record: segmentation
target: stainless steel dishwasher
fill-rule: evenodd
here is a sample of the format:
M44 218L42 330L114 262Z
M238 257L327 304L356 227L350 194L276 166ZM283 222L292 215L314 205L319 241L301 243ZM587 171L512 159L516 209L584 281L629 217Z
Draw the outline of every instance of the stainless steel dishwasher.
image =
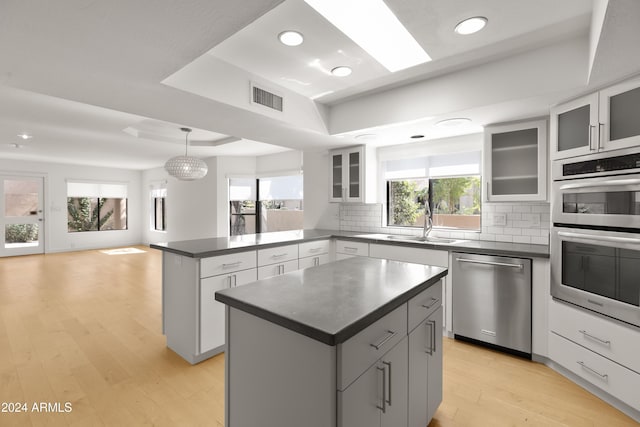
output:
M455 338L481 343L525 357L531 358L532 325L531 306L531 260L498 256L460 253L453 252L452 297L453 330Z

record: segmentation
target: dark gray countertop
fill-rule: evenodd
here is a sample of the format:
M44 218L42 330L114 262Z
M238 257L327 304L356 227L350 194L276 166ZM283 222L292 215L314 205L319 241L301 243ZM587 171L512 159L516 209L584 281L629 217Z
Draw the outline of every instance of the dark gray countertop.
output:
M329 345L336 345L342 343L438 281L448 273L445 268L363 257L357 257L296 271L249 284L216 292L215 299L230 306L249 313Z
M330 238L335 232L328 230L320 230L313 229L309 230L300 230L251 234L239 236L214 238L190 240L162 243L152 244L149 247L189 257L198 258L202 258L254 249L260 249L288 244L295 244L310 241Z
M239 236L181 241L155 244L151 244L150 247L189 257L202 258L254 249L259 249L283 245L330 238L337 238L368 243L381 243L391 245L433 249L471 253L526 257L549 258L549 247L545 245L524 244L470 240L452 244L447 244L398 240L387 238L385 234L345 231L315 229L290 231L255 234Z

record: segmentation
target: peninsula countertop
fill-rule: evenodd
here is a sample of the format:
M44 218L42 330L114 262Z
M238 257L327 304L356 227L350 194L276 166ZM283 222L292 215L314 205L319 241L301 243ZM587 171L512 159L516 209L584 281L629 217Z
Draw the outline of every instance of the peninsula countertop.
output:
M464 240L457 243L448 244L394 239L389 235L377 233L315 229L297 230L244 235L240 236L213 238L180 241L151 244L150 247L188 257L197 258L203 258L255 249L260 249L290 244L333 238L371 243L378 243L390 245L484 254L527 257L549 258L549 249L547 245L526 244L472 240Z
M216 292L215 299L229 306L246 312L329 345L336 345L345 341L434 284L448 274L445 268L363 257L357 257L297 271L245 285Z

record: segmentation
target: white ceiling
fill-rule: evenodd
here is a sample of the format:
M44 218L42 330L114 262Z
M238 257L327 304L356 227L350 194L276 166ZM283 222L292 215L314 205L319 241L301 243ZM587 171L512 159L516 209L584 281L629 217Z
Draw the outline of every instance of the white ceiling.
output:
M193 0L188 3L152 0L126 1L69 0L64 2L6 0L0 3L0 157L6 158L86 164L137 169L158 167L185 148L180 126L194 127L190 140L200 143L189 152L200 157L231 155L260 155L291 149L323 149L361 142L353 137L373 128L392 142L407 142L408 136L419 132L433 138L444 135L432 127L438 119L460 115L472 118L477 128L493 120L510 120L546 112L551 104L589 89L588 42L592 2L585 0L458 0L386 0L389 6L434 60L426 64L390 74L301 0ZM635 42L640 6L628 0L609 0L617 9L615 24L626 28L602 43L607 64L595 61L599 84L640 70L633 60L640 44ZM514 80L509 59L546 49L573 39L586 41L565 46L580 46L578 55L566 55L565 74L574 75L574 80L554 79L554 63L532 63L544 71L544 81L523 82L526 90L500 94L502 78ZM456 99L456 103L439 102L424 109L421 99L398 98L409 102L386 103L377 113L358 118L362 105L383 97L411 91L412 85L432 86ZM249 81L263 82L283 93L290 110L281 115L257 109L248 102ZM456 36L451 29L459 21L474 14L489 17L489 26L475 36ZM480 66L492 73L486 85L480 85L471 103L456 89L470 83ZM277 43L276 34L285 29L297 29L305 34L305 44L290 49ZM354 74L342 80L326 74L327 69L344 64L354 67ZM229 135L243 140L218 146L206 146ZM24 131L33 134L35 138L22 142L16 135ZM333 92L314 102L308 98L329 91ZM13 143L24 143L24 148L10 148ZM526 77L535 81L534 72Z
M507 3L503 0L462 1L440 0L387 0L386 3L434 61L392 74L302 0L287 0L210 50L208 54L265 78L272 82L308 97L312 97L331 92L319 98L323 102L332 102L360 92L365 88L377 87L419 76L426 78L436 68L433 64L457 57L455 62L464 63L469 61L467 53L492 46L496 53L503 55L539 44L552 42L558 35L558 26L564 27L563 32L586 31L592 2L583 0L536 0L512 0ZM486 16L490 22L484 30L474 35L462 36L453 32L455 25L465 19L474 16ZM305 34L304 44L294 47L283 46L276 37L284 30L295 30ZM331 76L330 69L342 65L351 67L354 71L350 76L342 78Z

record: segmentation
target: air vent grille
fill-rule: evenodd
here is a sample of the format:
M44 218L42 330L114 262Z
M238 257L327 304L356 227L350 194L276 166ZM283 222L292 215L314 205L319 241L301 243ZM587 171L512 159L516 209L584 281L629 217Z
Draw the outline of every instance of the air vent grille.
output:
M252 86L252 100L253 102L267 107L281 112L283 111L283 97L277 95L255 86Z

